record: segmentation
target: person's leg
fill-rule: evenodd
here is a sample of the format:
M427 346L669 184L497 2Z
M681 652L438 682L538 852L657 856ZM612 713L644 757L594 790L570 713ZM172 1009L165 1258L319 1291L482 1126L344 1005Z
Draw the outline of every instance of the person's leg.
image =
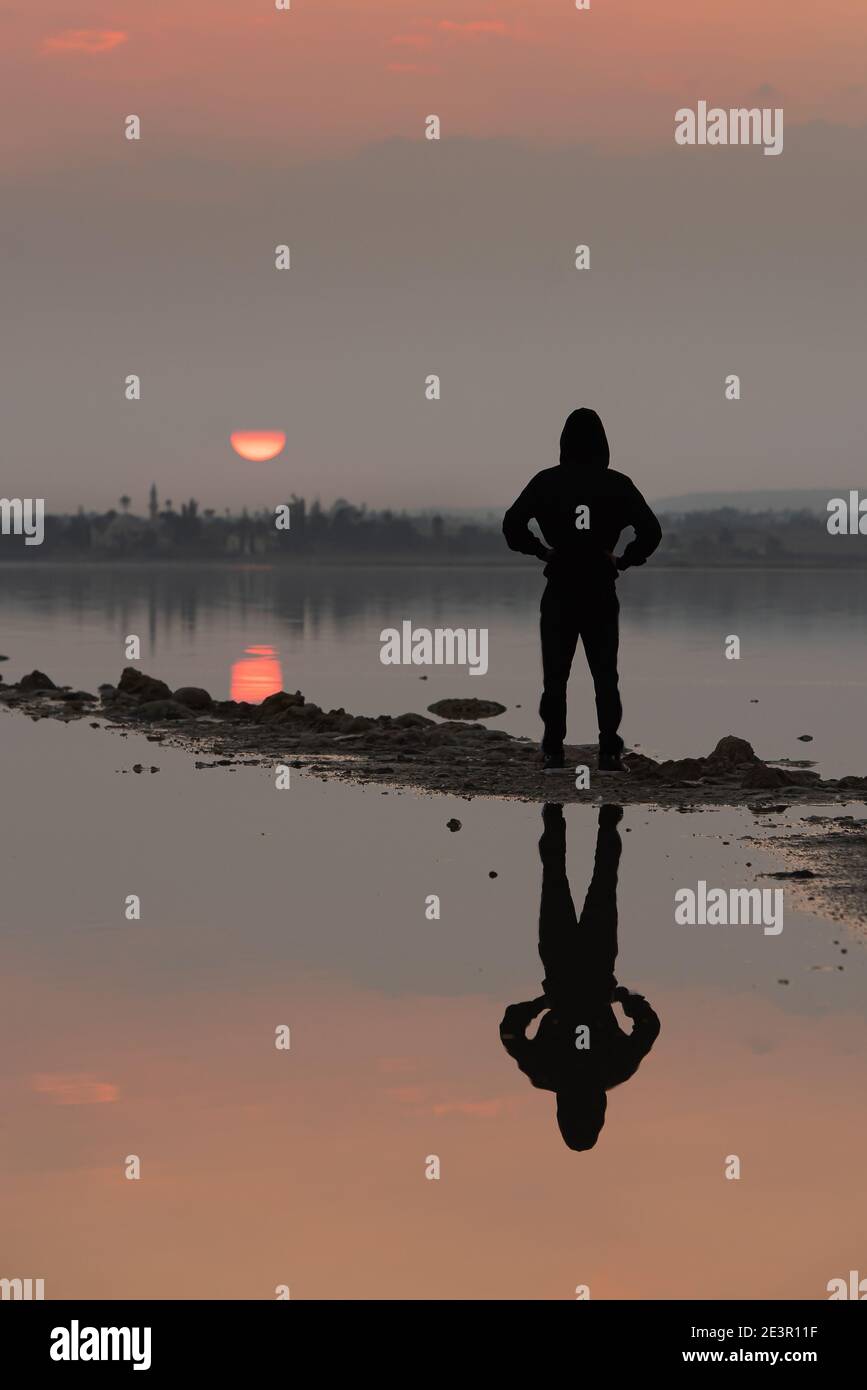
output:
M600 1008L609 1004L616 984L615 967L618 947L617 938L618 917L617 904L617 885L622 843L617 827L623 813L620 806L607 804L600 808L593 873L579 918L579 937L582 943L585 988L598 1000Z
M542 596L540 612L540 626L543 672L543 692L538 710L544 726L542 749L545 754L555 754L562 751L567 725L567 686L578 637L578 628L575 614L565 595L549 581Z
M538 845L543 868L539 920L539 951L544 973L542 988L550 1009L559 1010L568 1006L574 993L577 920L566 870L566 827L562 805L546 804L543 810L543 833Z
M581 637L594 684L599 733L599 755L619 755L623 749L623 741L618 731L623 716L618 684L619 604L615 594L594 607L593 613L581 621Z
M566 827L561 806L546 805L543 812L544 831L539 846L543 875L539 923L539 950L544 970L543 991L550 1007L562 1017L592 1016L604 1029L617 1022L609 1007L615 985L615 963L617 955L617 877L622 845L617 826L623 810L611 804L600 808L593 871L579 919L576 914L566 870Z

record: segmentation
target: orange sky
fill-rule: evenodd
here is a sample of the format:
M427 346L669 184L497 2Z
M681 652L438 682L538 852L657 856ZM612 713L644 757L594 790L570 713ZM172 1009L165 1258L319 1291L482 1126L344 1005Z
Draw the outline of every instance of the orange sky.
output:
M792 4L782 0L657 0L594 0L590 12L576 12L567 0L486 0L433 6L426 0L295 0L289 13L272 10L270 0L150 0L146 7L119 0L85 0L71 17L65 0L35 4L19 0L2 14L0 76L15 119L0 123L0 152L7 165L96 161L117 155L122 115L140 114L150 149L228 153L240 142L248 159L274 151L310 156L392 136L418 137L424 115L439 113L446 134L507 135L564 143L585 139L618 147L670 141L674 109L702 98L725 105L747 101L783 105L789 124L816 119L858 125L867 118L867 85L864 80L867 10L861 0Z

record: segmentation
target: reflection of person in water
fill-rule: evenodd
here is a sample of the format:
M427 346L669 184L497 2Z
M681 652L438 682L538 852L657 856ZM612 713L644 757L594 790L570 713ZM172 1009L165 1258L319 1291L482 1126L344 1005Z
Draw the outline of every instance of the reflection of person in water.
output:
M580 918L576 916L567 877L565 822L561 806L547 804L543 812L544 829L539 845L543 868L539 937L539 948L545 973L542 995L533 1001L508 1005L499 1028L503 1045L535 1087L556 1092L558 1125L566 1145L575 1151L593 1148L604 1123L608 1090L632 1076L660 1033L659 1019L644 997L618 985L613 971L617 954L617 874L622 845L617 825L623 814L620 806L607 805L600 808L594 869ZM618 1001L633 1026L628 1034L621 1029L611 1004ZM525 1035L531 1020L545 1012L533 1039Z

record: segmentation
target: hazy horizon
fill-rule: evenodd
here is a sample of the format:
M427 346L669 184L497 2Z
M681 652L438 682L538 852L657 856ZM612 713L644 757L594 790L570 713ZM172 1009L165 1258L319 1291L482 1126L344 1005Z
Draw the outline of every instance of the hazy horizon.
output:
M81 6L71 31L67 7L54 0L38 9L5 5L3 74L18 117L0 140L4 192L6 496L44 496L49 510L112 506L122 493L140 499L153 481L175 498L195 496L218 508L299 495L364 499L370 506L504 508L532 474L556 461L559 430L573 406L595 406L609 430L613 466L631 474L648 498L748 486L810 488L857 477L863 456L864 286L867 16L848 0L798 17L774 0L732 22L723 0L686 16L668 0L648 14L636 2L580 14L544 0L531 13L509 1L435 19L416 1L241 15L234 5L155 1L143 15L114 0ZM784 108L785 150L770 160L756 147L685 148L674 145L674 111L701 98ZM244 428L284 429L287 447L273 463L244 463L230 451L229 432ZM126 141L122 122L132 112L142 119L141 141ZM142 400L124 400L125 376L140 375ZM724 399L725 376L741 376L741 401ZM441 141L423 138L428 113L441 116ZM291 270L274 269L276 245L291 246ZM591 269L574 269L575 245L590 245ZM425 400L425 378L440 375L442 400Z
M178 496L205 495L216 506L240 504L252 493L284 501L288 493L362 496L372 505L506 506L531 474L555 462L562 420L575 404L592 403L607 423L613 466L631 474L649 497L748 485L816 487L826 478L856 480L861 455L864 294L860 266L864 219L835 222L833 246L822 231L825 205L851 197L851 165L831 157L841 139L859 161L867 150L866 132L813 129L774 162L752 149L715 150L712 165L675 149L641 160L604 158L585 149L538 151L507 141L393 142L326 163L292 168L293 201L273 186L273 170L252 164L234 169L232 206L219 206L226 170L156 161L144 181L133 160L106 171L60 176L49 189L32 180L13 202L17 227L7 314L15 353L7 353L7 495L45 495L48 508L75 507L83 494L104 507L169 475ZM284 428L287 448L270 464L239 461L228 444L233 428ZM78 191L82 213L53 264L56 210ZM293 269L276 272L272 247L284 240L292 246ZM573 247L582 240L591 245L591 271L573 269ZM742 400L724 400L724 378L732 370L742 377ZM124 400L124 377L134 371L142 378L142 400ZM425 400L425 378L434 371L442 378L442 400ZM803 207L804 182L825 192ZM648 206L664 184L671 207ZM744 227L741 197L755 219ZM252 224L237 208L257 207Z

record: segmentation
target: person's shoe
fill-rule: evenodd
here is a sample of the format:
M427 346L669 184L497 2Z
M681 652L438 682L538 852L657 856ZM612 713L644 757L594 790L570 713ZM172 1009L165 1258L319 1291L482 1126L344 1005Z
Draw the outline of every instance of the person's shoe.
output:
M565 766L565 758L563 749L562 748L554 752L543 752L543 768L544 772L562 770Z
M624 763L620 754L600 754L598 758L598 771L605 772L628 773L628 768Z

